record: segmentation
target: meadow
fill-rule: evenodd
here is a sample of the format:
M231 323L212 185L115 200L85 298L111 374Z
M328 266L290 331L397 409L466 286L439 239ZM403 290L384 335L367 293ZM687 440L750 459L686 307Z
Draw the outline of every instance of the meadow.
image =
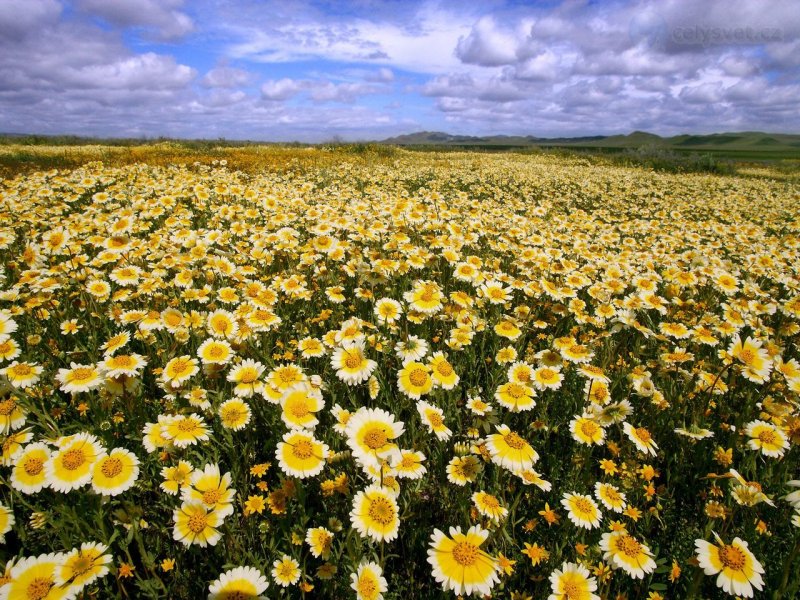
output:
M767 165L746 166L727 174L654 170L586 156L546 153L417 152L386 147L188 147L167 143L153 146L0 146L0 511L0 600L94 598L454 598L461 596L524 599L794 598L800 591L800 185L795 173Z

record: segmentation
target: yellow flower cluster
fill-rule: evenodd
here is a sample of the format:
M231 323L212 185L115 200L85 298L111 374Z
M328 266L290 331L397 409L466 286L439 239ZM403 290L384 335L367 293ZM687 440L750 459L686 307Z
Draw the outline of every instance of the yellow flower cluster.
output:
M373 162L312 149L261 170L240 171L221 164L105 166L99 162L4 180L0 188L0 474L8 484L0 492L0 598L72 598L83 590L101 597L258 598L273 584L292 597L350 597L489 595L501 585L515 597L583 598L687 596L720 593L749 597L758 589L786 598L797 585L791 549L800 521L800 449L800 188L792 178L669 175L558 156L400 153Z

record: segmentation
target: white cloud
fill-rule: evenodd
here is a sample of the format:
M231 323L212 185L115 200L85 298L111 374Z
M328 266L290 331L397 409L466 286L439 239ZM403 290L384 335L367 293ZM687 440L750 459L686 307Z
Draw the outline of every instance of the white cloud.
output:
M287 78L277 80L269 80L263 83L261 87L261 94L263 99L271 101L284 101L292 98L307 87L307 82L299 80L295 80Z
M177 39L193 31L195 26L191 18L184 12L178 10L184 4L183 0L80 0L78 5L84 11L103 18L116 25L123 27L143 27L152 29L162 39Z
M517 62L517 50L521 41L514 35L509 32L500 30L492 16L480 18L472 28L468 36L460 37L455 51L458 58L464 63L485 66L499 66L512 64Z
M454 13L423 6L416 15L413 25L360 18L339 22L327 17L314 20L292 21L264 26L258 26L235 20L224 25L223 29L236 40L226 48L230 58L267 63L277 63L304 60L320 60L355 63L373 63L415 72L436 73L459 67L461 63L454 53L459 38L469 32L472 18L464 11Z
M200 101L201 104L212 107L229 107L242 102L246 100L248 97L246 93L240 90L218 89L214 89L213 91Z
M738 77L747 77L755 74L760 70L758 63L755 59L749 57L743 56L730 55L723 58L719 64L720 68L728 75Z
M373 85L362 83L341 83L337 84L329 81L315 83L311 86L310 97L317 102L334 102L353 103L358 97L379 92L381 88Z
M69 69L62 74L62 81L77 87L88 88L142 90L166 90L183 88L194 79L196 72L193 68L179 64L171 57L148 52L144 54L133 56L102 64L88 65Z
M0 110L5 122L24 131L242 137L320 139L337 133L363 137L382 137L411 128L444 129L458 132L552 135L615 133L644 128L662 133L720 130L728 128L800 130L800 76L800 12L792 0L706 0L620 0L610 3L563 0L545 4L494 0L480 3L428 0L418 3L363 0L358 4L311 0L250 2L235 0L73 0L66 11L66 0L0 0ZM723 32L749 28L770 39L707 38L714 27ZM376 110L365 96L392 95ZM689 30L689 39L674 33Z
M371 72L367 73L364 78L365 80L375 82L388 83L394 81L395 77L394 73L390 68L383 67Z
M540 53L525 60L517 64L514 70L515 77L522 80L529 80L533 81L538 80L553 80L566 73L571 69L570 65L556 54L549 50L545 50Z
M506 121L517 131L537 133L536 126L591 127L589 132L624 131L633 125L667 133L681 127L709 129L749 121L752 128L800 128L800 111L781 104L797 83L797 76L772 77L769 85L758 75L771 69L789 69L800 64L800 13L783 0L760 3L752 0L733 4L719 0L697 3L686 0L641 0L635 3L593 4L566 1L553 7L521 9L504 14L502 10L474 22L468 35L460 37L455 54L466 64L438 75L419 88L422 94L438 98L436 106L451 121L462 117L465 123L487 122L489 128ZM684 28L707 37L715 30L717 38L702 44L679 43L675 32ZM541 115L543 102L551 112L574 117L574 122L540 122L533 114ZM767 106L780 106L784 121L771 121ZM476 76L470 65L481 65L490 76ZM732 37L739 28L745 32L742 40ZM492 116L492 107L500 112Z
M206 87L215 88L234 88L246 85L251 81L252 76L249 72L245 70L222 65L214 68L206 73L200 83Z
M3 0L0 4L0 35L14 39L18 39L30 33L31 31L57 23L62 11L60 3L56 0Z

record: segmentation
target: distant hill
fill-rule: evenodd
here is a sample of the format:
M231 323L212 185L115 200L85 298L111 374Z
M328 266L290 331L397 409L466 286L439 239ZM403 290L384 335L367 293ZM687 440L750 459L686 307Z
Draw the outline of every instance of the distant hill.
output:
M511 136L505 135L483 136L452 135L444 132L436 132L422 131L390 138L382 141L382 143L397 145L512 145L524 146L551 143L565 144L572 143L587 143L606 139L606 136L595 136L568 138L540 138L533 136Z
M626 135L571 137L548 138L532 136L508 136L504 135L480 136L455 135L443 132L422 131L385 139L380 143L403 146L451 146L464 147L468 146L491 147L563 147L620 149L661 148L680 152L687 151L708 151L754 153L762 151L772 154L784 153L790 156L800 156L800 134L778 134L759 132L741 132L700 135L685 134L671 137L664 137L644 131L635 131Z

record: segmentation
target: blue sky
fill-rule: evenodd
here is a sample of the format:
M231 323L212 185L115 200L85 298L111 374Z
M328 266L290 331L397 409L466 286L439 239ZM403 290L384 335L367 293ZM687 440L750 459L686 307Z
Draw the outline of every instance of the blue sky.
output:
M564 136L627 133L636 129L665 134L752 130L800 133L800 11L796 0L679 0L443 1L181 0L0 0L0 131L11 132L136 137L324 141L332 139L377 139L424 129L454 133Z

